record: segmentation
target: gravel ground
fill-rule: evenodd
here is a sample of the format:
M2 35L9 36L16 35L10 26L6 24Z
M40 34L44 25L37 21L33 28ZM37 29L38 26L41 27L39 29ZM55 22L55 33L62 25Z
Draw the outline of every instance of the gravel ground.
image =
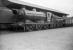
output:
M14 32L4 31L0 32L0 50L73 50L73 27L69 27L67 28L63 28L53 29L40 31L30 32Z

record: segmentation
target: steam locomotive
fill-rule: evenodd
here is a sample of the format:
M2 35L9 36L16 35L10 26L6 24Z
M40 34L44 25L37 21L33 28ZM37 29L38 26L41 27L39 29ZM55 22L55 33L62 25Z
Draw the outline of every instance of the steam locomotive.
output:
M3 1L5 0L2 0L3 8L1 5L0 10L0 27L1 31L3 29L15 30L18 31L19 30L24 31L28 31L39 30L43 30L53 28L62 27L64 24L64 18L59 16L56 14L52 13L52 12L37 8L23 5L14 3L9 1L6 2L6 1L7 0ZM8 4L6 3L8 2Z

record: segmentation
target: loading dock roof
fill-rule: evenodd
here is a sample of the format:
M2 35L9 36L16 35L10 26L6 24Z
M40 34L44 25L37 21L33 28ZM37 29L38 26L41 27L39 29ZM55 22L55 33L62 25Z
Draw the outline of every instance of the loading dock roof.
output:
M23 5L33 7L45 10L47 10L56 14L61 15L69 15L69 14L61 12L61 11L56 10L49 8L45 8L47 7L40 6L33 4L28 3L21 1L17 0L19 1L15 0L2 0L3 2L3 4L7 5L12 4L12 3L17 5L20 6L25 6Z

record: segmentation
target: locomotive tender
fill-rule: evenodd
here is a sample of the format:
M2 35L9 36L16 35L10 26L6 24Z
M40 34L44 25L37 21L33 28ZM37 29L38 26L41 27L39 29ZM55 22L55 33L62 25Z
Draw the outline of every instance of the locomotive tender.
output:
M66 17L67 14L55 11L46 9L47 8L43 8L32 6L34 5L21 4L21 2L19 3L18 1L18 3L12 0L13 1L7 0L0 0L1 1L0 8L0 29L11 29L15 30L13 29L18 30L28 31L37 30L47 29L51 28L62 27L64 23L64 21L63 17Z

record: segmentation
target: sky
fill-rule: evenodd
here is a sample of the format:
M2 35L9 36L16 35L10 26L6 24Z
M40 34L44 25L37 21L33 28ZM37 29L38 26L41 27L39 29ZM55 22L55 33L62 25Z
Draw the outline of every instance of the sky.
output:
M69 16L73 16L73 0L19 0L22 1L29 3L30 3L41 6L46 7L60 11L66 13L71 15Z

